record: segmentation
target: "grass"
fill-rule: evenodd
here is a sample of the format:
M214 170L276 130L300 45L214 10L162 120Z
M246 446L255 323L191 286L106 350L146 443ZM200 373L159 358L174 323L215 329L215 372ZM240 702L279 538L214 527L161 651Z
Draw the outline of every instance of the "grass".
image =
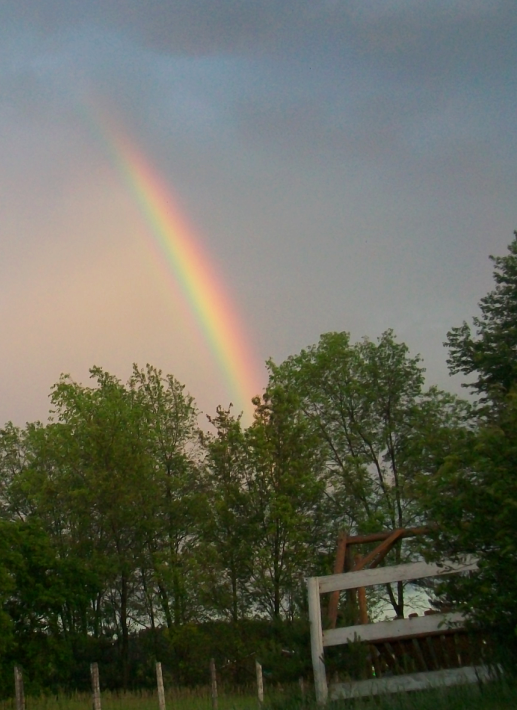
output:
M32 697L26 697L26 710L92 710L92 699L90 693L80 693L66 694L56 695L44 695ZM157 693L146 691L126 693L103 691L102 696L102 710L158 710L158 702ZM210 691L206 687L197 689L179 689L166 692L166 704L167 710L212 710ZM257 710L257 699L249 691L241 693L234 691L230 693L220 693L218 700L218 710ZM16 710L14 697L0 702L0 710Z
M517 683L508 681L499 681L480 686L464 686L350 701L337 701L329 704L328 710L513 710L517 707ZM145 692L137 693L115 693L103 692L102 697L102 710L158 710L158 702L156 693ZM27 697L26 710L92 710L91 695L78 693L70 695ZM167 710L212 710L209 689L181 689L169 691L166 695ZM312 698L301 699L299 688L271 691L265 697L264 710L316 710L317 706ZM230 693L221 692L218 701L218 710L258 710L257 698L249 691L240 693L235 691ZM14 699L0 701L0 710L15 710Z
M359 710L508 710L517 708L517 687L504 682L492 682L481 687L473 685L462 686L389 696L385 696L381 698L358 701L354 703L333 703L332 707L336 710L343 708Z

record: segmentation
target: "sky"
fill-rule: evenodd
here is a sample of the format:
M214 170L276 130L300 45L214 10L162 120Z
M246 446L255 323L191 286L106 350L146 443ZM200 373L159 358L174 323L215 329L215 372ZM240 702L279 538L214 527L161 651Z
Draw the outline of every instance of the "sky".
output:
M444 344L447 331L476 314L478 301L493 285L489 254L504 254L517 226L517 3L510 0L87 0L2 0L0 14L0 426L10 419L19 425L47 417L51 387L63 372L88 385L89 368L96 364L127 381L133 364L152 364L180 380L205 414L231 402L249 418L251 397L267 385L266 360L283 361L331 330L374 339L389 328L425 361L428 382L459 393L461 380L448 377ZM156 192L138 193L131 165L120 145L130 146L181 220L169 218L160 234L149 208ZM179 239L194 254L189 265L178 260Z

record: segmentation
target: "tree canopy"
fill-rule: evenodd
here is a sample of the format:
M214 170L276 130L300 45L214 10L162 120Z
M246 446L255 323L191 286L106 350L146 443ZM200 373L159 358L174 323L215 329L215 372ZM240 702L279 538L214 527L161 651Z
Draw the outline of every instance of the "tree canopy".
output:
M470 431L436 474L422 486L422 503L439 524L435 551L452 557L471 553L479 558L479 574L458 579L446 587L450 598L463 607L473 622L497 635L503 661L517 655L517 608L515 591L517 579L517 232L506 257L493 257L495 288L480 301L481 316L473 319L477 334L473 336L467 323L451 330L447 340L451 373L476 374L477 380L469 385L481 397L479 406L472 410Z
M517 380L517 231L508 248L508 254L504 256L489 256L495 266L493 275L496 287L478 302L481 314L473 318L474 335L469 325L465 321L461 326L452 328L449 332L446 344L449 350L448 362L451 373L475 374L478 378L468 386L483 397L484 401L507 395L513 388Z
M135 367L126 383L99 367L93 367L88 387L64 374L52 389L50 419L20 428L8 422L0 431L0 672L5 688L14 662L29 670L34 689L86 687L89 661L105 661L105 682L112 687L153 683L152 659L168 660L178 683L206 682L200 668L211 655L224 659L236 679L245 680L247 658L259 651L264 662L293 680L306 670L308 627L305 576L331 573L337 537L343 528L353 535L437 522L434 555L458 556L478 554L481 573L448 586L448 597L468 611L473 621L498 630L505 649L516 646L517 511L517 234L506 257L493 257L495 289L480 301L481 315L473 319L474 333L466 323L448 333L450 371L478 378L469 384L480 399L474 405L426 383L423 362L388 329L375 340L364 338L354 343L347 332L331 332L279 364L268 361L269 381L262 395L253 399L254 419L246 428L239 413L220 405L202 428L196 404L181 383L152 366ZM405 615L408 605L403 583L368 598L371 610L380 602L394 614ZM410 539L401 539L389 554L388 563L412 559L421 553ZM281 655L290 648L289 662Z

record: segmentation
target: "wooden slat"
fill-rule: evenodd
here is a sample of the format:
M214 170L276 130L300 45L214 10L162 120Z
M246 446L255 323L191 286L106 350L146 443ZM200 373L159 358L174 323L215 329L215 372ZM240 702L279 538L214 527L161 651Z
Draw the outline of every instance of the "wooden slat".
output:
M491 676L489 669L485 666L469 667L448 669L431 672L409 674L378 679L335 684L330 687L330 700L349 699L376 695L429 689L427 688L450 686L473 683L489 680Z
M392 646L389 641L385 641L384 646L386 650L388 655L391 659L393 663L393 667L397 675L398 674L402 674L404 671L400 664L400 660Z
M378 533L350 536L348 539L348 545L365 544L375 542L379 542L388 538L392 535L393 530ZM403 529L402 537L412 537L426 534L436 529L437 525L431 525L426 527L412 528L407 528Z
M366 568L375 568L389 552L395 543L402 537L404 530L402 529L398 529L389 537L366 556L356 563L351 571L356 572ZM333 573L337 573L335 569Z
M351 572L335 575L323 576L318 578L319 593L332 592L338 590L352 589L393 582L411 580L477 570L477 563L475 559L471 558L462 562L444 561L439 564L433 563L419 562Z
M323 630L323 647L349 643L356 639L364 641L378 641L386 639L408 638L419 635L436 632L444 629L451 625L462 625L464 620L463 614L457 613L436 614L408 619L400 619L392 621L378 622L373 624L359 625L334 629Z
M429 670L426 663L425 658L422 652L418 638L412 638L411 641L414 650L414 654L420 664L422 672L426 672Z
M377 678L382 677L382 667L380 659L380 655L379 651L375 645L371 645L369 649L369 655L372 664L375 670L375 674Z
M427 636L425 639L425 643L429 651L430 657L432 659L432 663L434 667L437 671L440 667L440 664L435 650L434 641L433 637Z

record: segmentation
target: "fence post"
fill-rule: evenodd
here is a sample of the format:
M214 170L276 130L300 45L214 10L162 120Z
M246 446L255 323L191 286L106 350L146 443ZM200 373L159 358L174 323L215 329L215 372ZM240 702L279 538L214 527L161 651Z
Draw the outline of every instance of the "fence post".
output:
M264 700L264 693L263 678L262 667L260 663L256 659L255 663L256 671L257 686L257 690L258 700L260 707L262 707Z
M210 663L211 688L212 709L217 710L218 706L218 700L217 681L215 661L214 658L211 658Z
M15 689L16 705L16 710L25 710L25 701L23 679L22 671L16 666L14 668Z
M334 574L338 574L343 572L345 568L345 563L347 547L347 534L344 530L339 533L335 562L334 563ZM334 628L336 627L340 593L338 589L331 593L329 601L327 614L330 628Z
M320 598L319 581L318 577L311 577L307 579L311 643L311 647L315 687L316 700L319 705L325 705L328 697L328 690L324 660Z
M156 669L157 687L159 707L159 710L166 710L165 696L164 689L162 670L161 662L156 662Z
M97 662L90 665L90 670L92 686L92 698L93 710L101 710L101 695L100 690L99 671Z
M299 677L299 685L302 702L303 705L305 702L305 686L304 679L303 677Z

